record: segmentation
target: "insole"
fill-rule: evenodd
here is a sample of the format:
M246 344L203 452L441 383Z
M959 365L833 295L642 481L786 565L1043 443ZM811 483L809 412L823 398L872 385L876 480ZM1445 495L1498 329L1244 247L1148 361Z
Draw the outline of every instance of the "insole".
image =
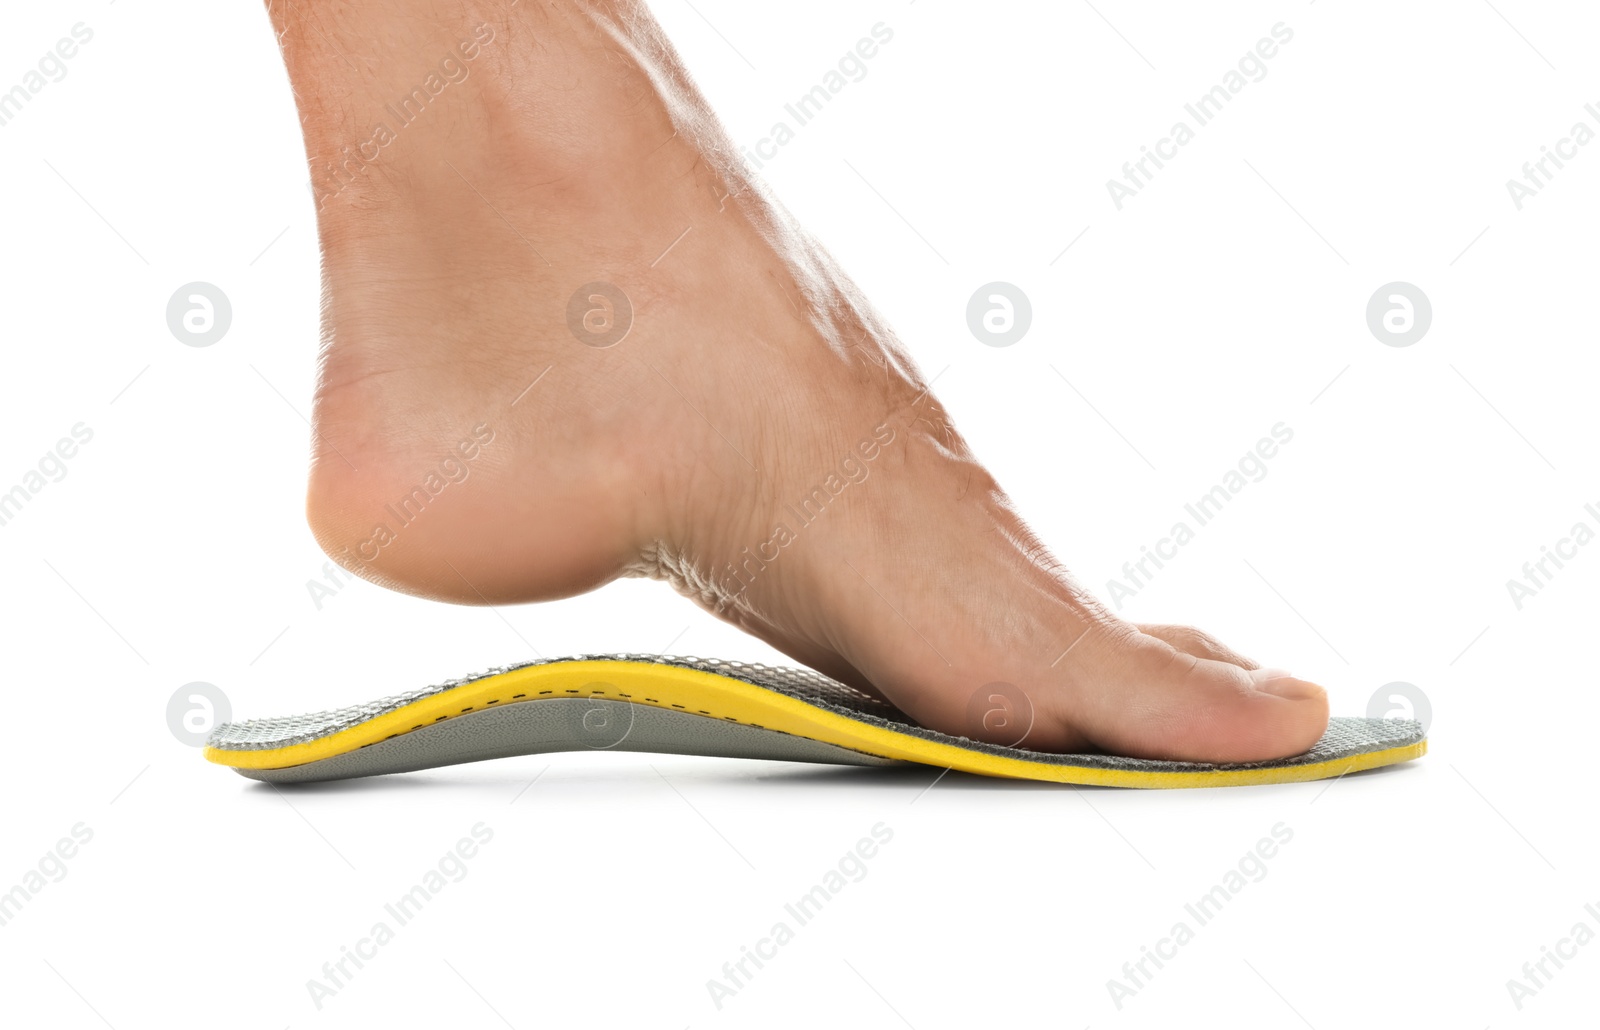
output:
M1418 721L1334 717L1322 739L1306 754L1268 762L1219 764L1151 760L1102 754L1056 754L984 743L920 727L893 706L811 670L655 655L600 655L524 663L380 699L371 703L319 713L221 724L206 743L205 758L254 779L275 782L306 782L395 773L518 755L593 749L879 766L910 762L982 775L1081 784L1150 788L1244 785L1320 779L1411 760L1426 753L1426 738Z

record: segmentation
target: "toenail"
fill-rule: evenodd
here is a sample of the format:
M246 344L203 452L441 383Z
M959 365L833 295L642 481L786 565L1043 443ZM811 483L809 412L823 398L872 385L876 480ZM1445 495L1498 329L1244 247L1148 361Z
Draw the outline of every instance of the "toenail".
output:
M1257 691L1289 700L1309 700L1321 696L1323 692L1320 687L1312 683L1297 679L1282 670L1261 670L1251 674L1256 678L1254 686Z

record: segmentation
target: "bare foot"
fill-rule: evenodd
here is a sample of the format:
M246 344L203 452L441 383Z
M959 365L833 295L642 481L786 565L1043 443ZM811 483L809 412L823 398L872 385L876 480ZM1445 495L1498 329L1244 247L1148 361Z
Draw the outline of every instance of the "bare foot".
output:
M848 278L729 157L735 152L643 5L625 1L485 7L481 17L424 0L356 0L336 7L272 5L308 143L324 258L324 339L308 517L320 543L349 569L392 588L459 603L513 603L569 597L625 575L654 576L810 667L883 696L929 728L1013 744L1018 731L983 716L996 681L1017 685L1033 711L1024 747L1203 761L1265 760L1305 752L1325 730L1328 703L1320 686L1257 668L1200 632L1123 623L1079 586L1033 535L955 430L897 340Z

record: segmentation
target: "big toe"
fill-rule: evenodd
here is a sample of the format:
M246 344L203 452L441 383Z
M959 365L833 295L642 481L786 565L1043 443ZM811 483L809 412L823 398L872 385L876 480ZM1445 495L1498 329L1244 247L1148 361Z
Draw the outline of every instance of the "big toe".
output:
M1280 759L1304 753L1320 739L1328 724L1328 699L1323 687L1276 670L1247 670L1232 662L1199 657L1176 649L1158 638L1141 633L1123 645L1112 688L1094 692L1077 724L1091 741L1108 752L1129 756L1199 762L1235 763Z

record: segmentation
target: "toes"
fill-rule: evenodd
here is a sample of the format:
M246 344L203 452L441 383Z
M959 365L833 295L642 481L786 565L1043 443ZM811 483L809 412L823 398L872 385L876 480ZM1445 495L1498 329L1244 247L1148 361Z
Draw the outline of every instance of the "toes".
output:
M1120 755L1202 762L1246 762L1278 759L1305 753L1321 738L1328 721L1328 700L1321 686L1271 670L1246 670L1235 663L1194 656L1149 635L1132 635L1116 644L1122 650L1108 667L1118 670L1111 682L1092 694L1078 725L1101 749Z
M1178 651L1199 658L1228 663L1246 670L1255 670L1259 668L1258 663L1236 652L1208 634L1192 627L1173 625L1151 624L1141 624L1137 627L1144 633L1158 638Z

